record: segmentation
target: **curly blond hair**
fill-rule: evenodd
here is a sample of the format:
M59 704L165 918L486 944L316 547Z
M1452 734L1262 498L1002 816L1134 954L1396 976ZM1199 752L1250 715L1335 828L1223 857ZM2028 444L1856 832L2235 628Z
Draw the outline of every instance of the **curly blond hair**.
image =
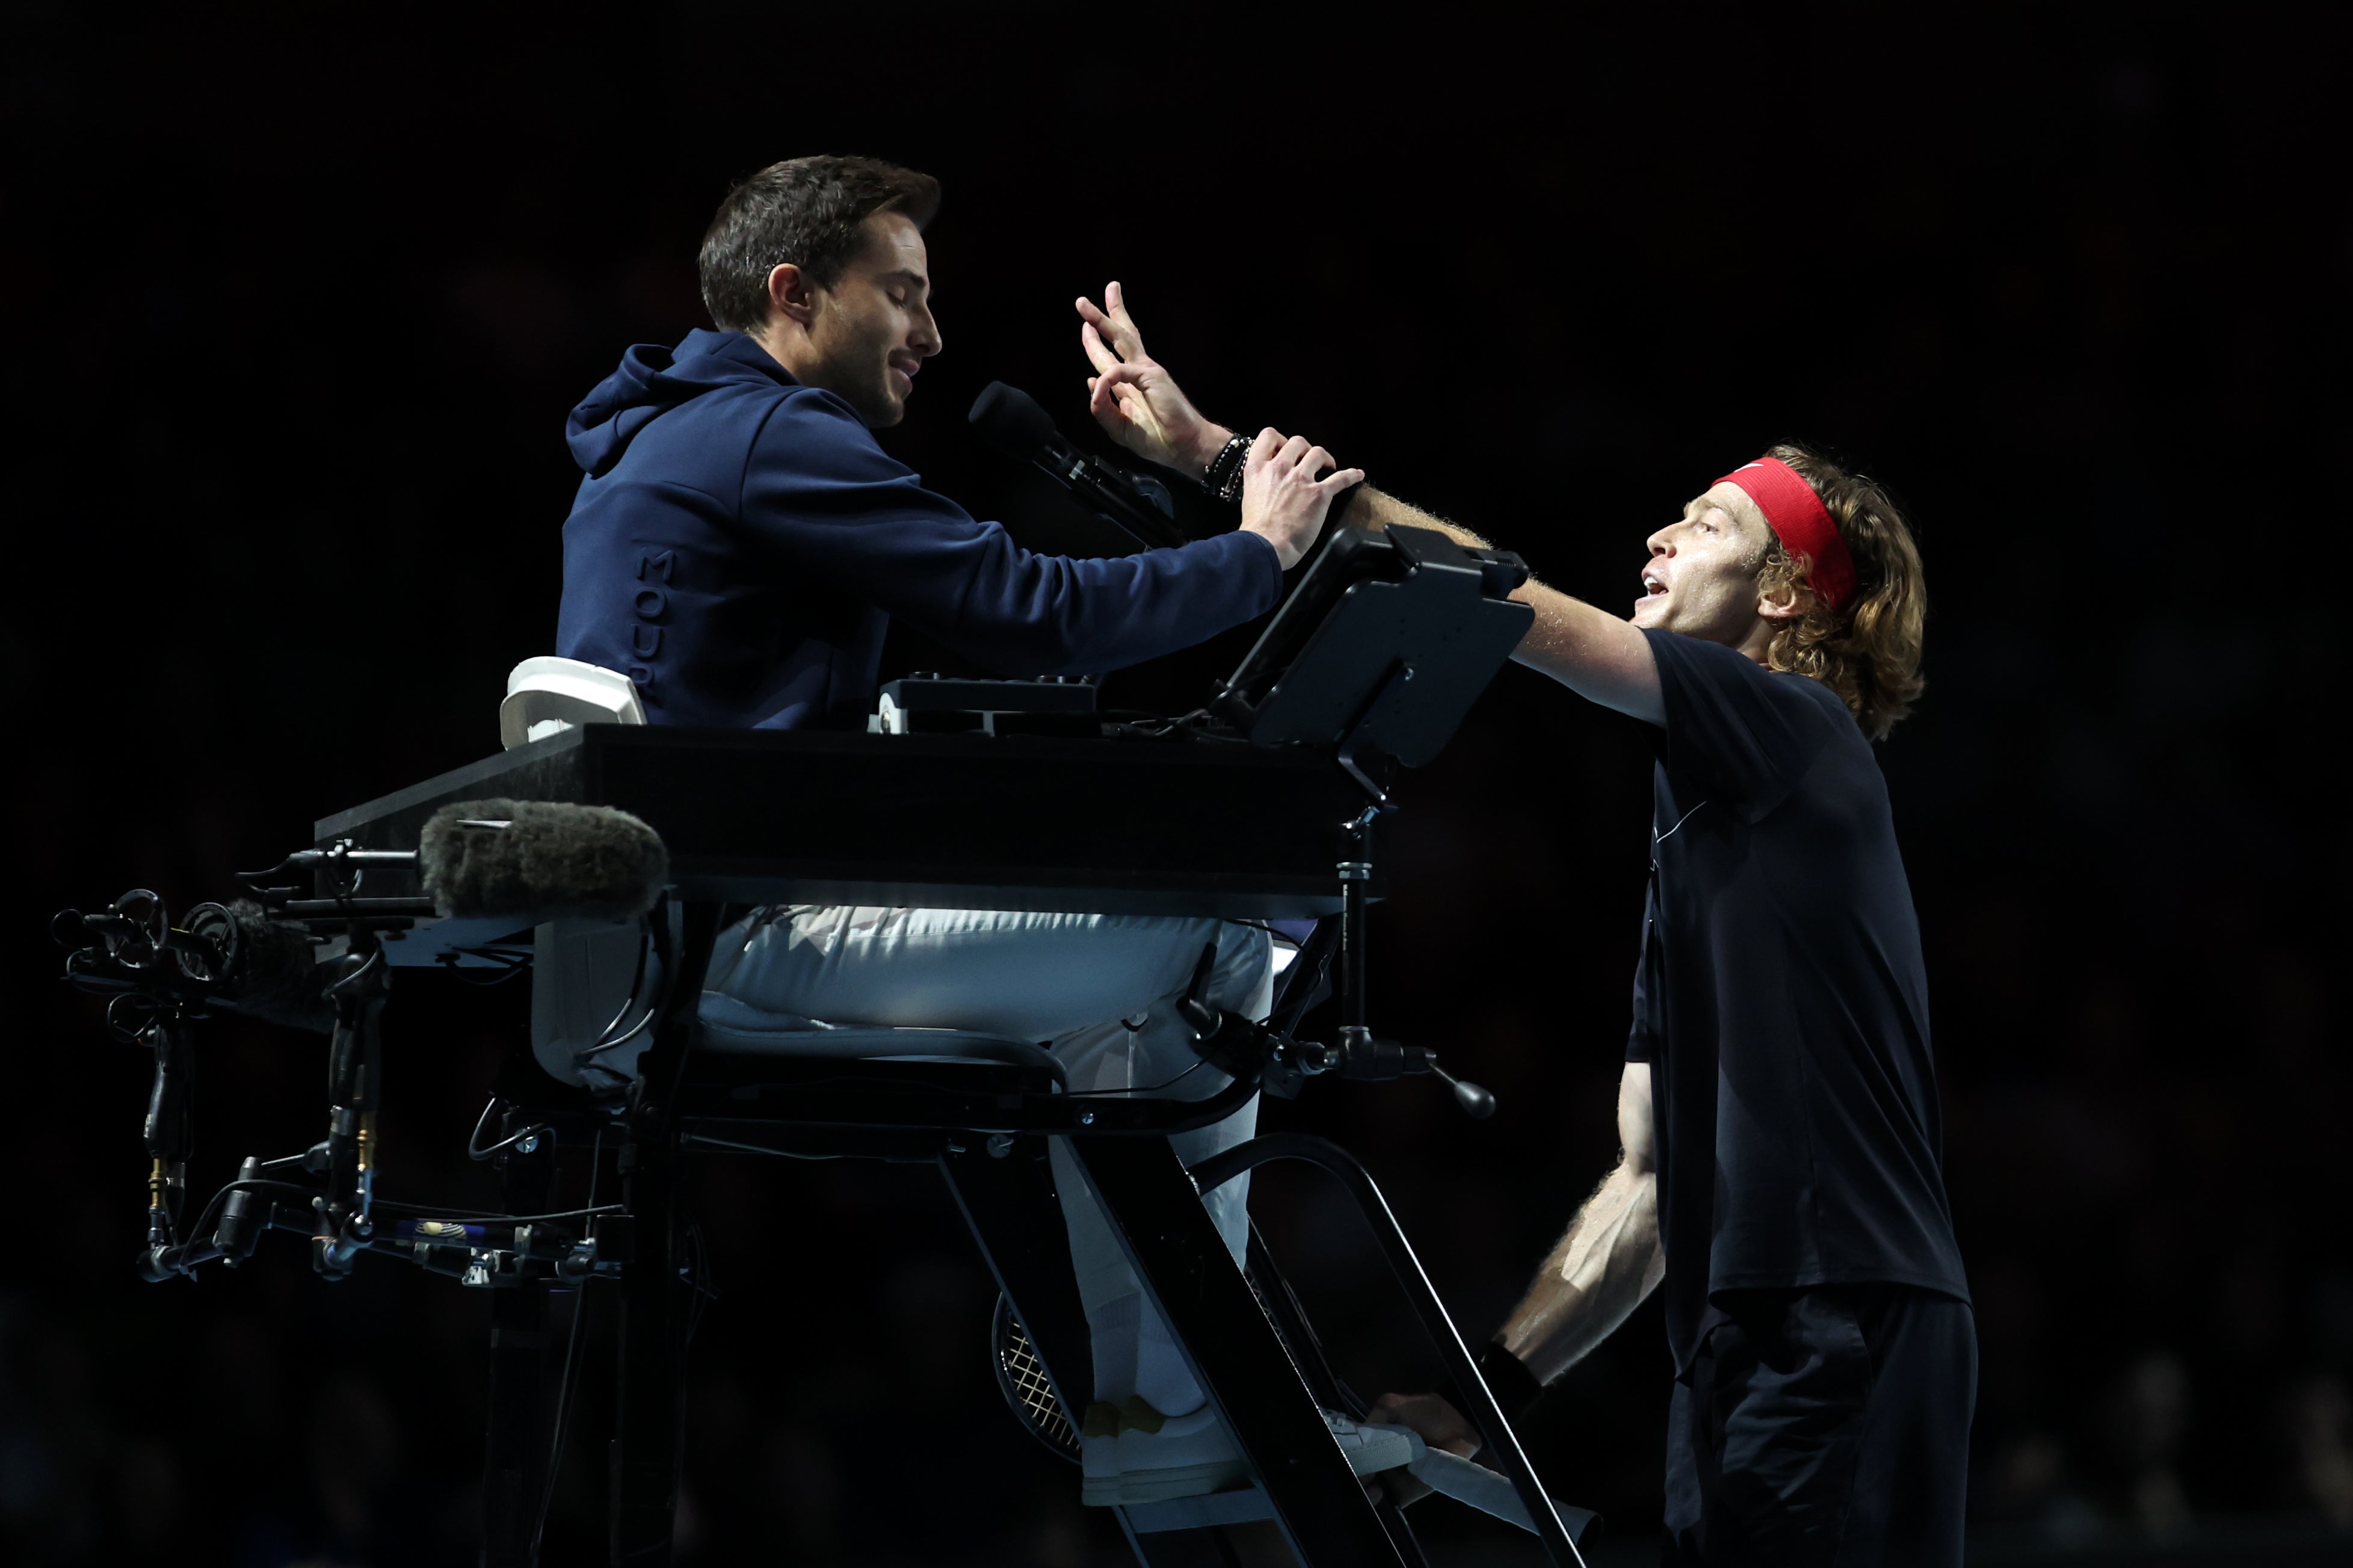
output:
M1758 586L1765 596L1786 596L1800 606L1801 615L1778 627L1766 651L1767 667L1820 679L1841 697L1871 740L1883 739L1924 689L1919 671L1923 650L1926 602L1922 562L1909 526L1885 490L1870 478L1847 472L1828 458L1803 446L1782 443L1766 454L1785 463L1808 481L1831 514L1852 558L1856 589L1848 605L1834 612L1816 599L1810 582L1811 557L1788 552L1777 536L1763 560Z

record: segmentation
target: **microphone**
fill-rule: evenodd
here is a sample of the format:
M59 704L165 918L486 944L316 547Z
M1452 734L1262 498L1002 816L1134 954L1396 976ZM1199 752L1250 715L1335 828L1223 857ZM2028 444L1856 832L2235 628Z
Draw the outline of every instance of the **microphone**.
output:
M273 921L257 901L242 898L227 904L207 903L190 910L184 929L189 941L177 950L181 968L241 1013L289 1027L332 1035L336 1021L332 1005L324 1000L323 990L336 976L332 963L320 963L311 934L300 927Z
M417 863L424 890L443 915L459 918L512 918L518 926L570 918L619 921L641 916L654 905L670 880L669 853L659 835L641 819L615 808L575 804L493 799L444 805L428 819L420 837Z
M154 893L134 889L98 915L62 910L52 923L58 942L98 960L90 966L69 962L69 976L104 983L101 989L123 990L129 971L174 988L163 967L167 964L199 988L206 1001L282 1026L323 1034L332 1034L335 1016L322 994L335 975L317 960L313 939L301 926L280 922L252 899L198 904L174 927ZM132 980L128 989L144 988Z
M968 415L969 423L987 442L1016 459L1029 461L1145 548L1176 546L1188 542L1175 521L1174 500L1157 480L1128 473L1073 447L1059 431L1050 416L1029 395L1001 382L991 382L977 396Z
M1438 1066L1433 1058L1430 1064L1430 1070L1449 1086L1460 1108L1474 1120L1484 1120L1493 1116L1498 1106L1494 1096L1481 1085L1455 1077Z

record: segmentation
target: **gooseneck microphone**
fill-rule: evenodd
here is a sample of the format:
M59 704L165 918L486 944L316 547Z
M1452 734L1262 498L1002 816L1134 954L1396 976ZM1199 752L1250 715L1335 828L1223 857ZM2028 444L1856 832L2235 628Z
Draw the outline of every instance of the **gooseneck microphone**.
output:
M977 396L968 415L970 425L994 447L1018 459L1032 463L1086 506L1113 522L1144 548L1172 547L1188 542L1175 521L1174 501L1155 479L1140 479L1073 447L1060 432L1050 416L1029 395L1001 382L991 382Z

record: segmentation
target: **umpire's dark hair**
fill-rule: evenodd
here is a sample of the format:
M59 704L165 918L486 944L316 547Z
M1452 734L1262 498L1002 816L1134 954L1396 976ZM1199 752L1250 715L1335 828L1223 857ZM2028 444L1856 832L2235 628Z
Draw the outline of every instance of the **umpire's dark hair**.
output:
M861 223L878 211L900 211L923 229L938 210L939 183L931 176L871 158L819 154L774 163L735 184L720 205L701 246L699 264L702 296L715 325L721 330L757 332L765 325L769 306L767 279L776 266L793 262L819 288L836 284L858 252Z

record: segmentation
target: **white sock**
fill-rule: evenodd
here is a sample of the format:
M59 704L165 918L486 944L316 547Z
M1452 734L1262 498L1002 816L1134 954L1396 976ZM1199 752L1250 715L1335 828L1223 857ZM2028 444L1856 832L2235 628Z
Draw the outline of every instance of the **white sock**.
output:
M1087 1307L1085 1313L1092 1352L1095 1401L1117 1404L1138 1391L1139 1320L1143 1304L1141 1296L1131 1294Z
M1134 1334L1134 1354L1133 1368L1135 1393L1166 1416L1189 1415L1206 1405L1206 1394L1198 1384L1159 1313L1147 1308L1142 1311Z

